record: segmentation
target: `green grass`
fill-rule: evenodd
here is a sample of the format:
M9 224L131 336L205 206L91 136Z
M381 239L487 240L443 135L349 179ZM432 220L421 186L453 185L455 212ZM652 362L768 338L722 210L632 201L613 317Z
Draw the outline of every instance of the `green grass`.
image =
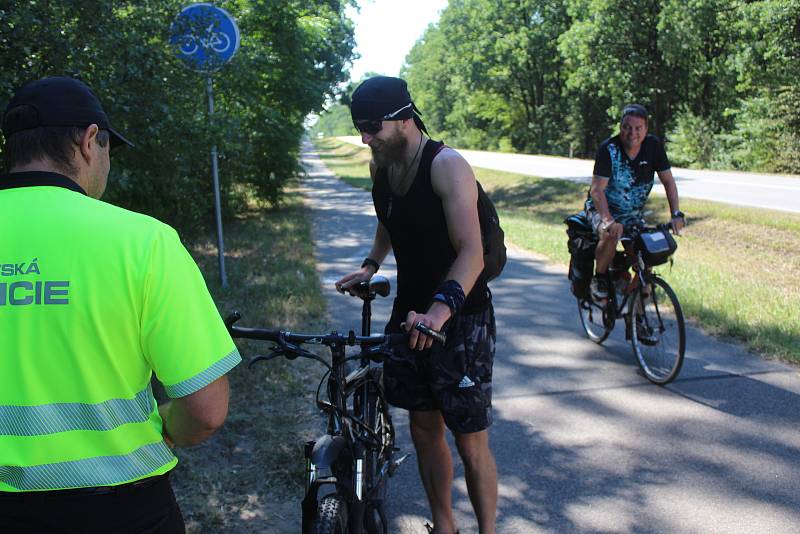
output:
M682 237L677 238L679 247L672 267L663 266L658 270L674 288L686 314L708 332L738 339L752 349L766 356L800 363L800 215L682 198L680 207L687 215L689 224ZM496 204L508 241L521 248L541 254L553 261L565 265L569 262L563 218L580 210L586 195L587 185L560 180L544 179L479 168L474 168L476 175ZM369 150L332 139L316 143L322 158L332 171L351 184L368 189L370 185L366 163L369 159ZM653 211L653 223L666 219L668 212L666 198L652 194L647 208Z
M248 369L246 363L252 356L269 352L266 343L236 342L245 362L230 372L231 400L225 427L207 442L197 447L177 450L180 462L172 477L175 490L190 532L227 531L293 531L292 525L298 525L304 468L302 446L319 428L319 416L313 401L313 390L323 370L303 361L290 362L281 358ZM235 309L242 313L241 325L309 331L324 327L326 307L315 269L309 218L298 195L294 195L279 209L253 206L225 226L226 263L229 285L227 289L220 288L215 237L210 227L207 236L187 245L204 275L222 316Z

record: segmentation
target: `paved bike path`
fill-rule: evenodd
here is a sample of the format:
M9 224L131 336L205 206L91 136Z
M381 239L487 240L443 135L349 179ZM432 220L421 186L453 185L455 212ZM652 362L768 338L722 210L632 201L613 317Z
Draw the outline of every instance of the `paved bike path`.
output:
M569 292L564 270L524 251L512 249L503 276L491 284L499 328L494 378L494 423L490 435L499 470L498 533L583 532L768 533L800 532L800 368L764 360L689 327L686 360L679 379L665 388L652 385L640 376L620 325L602 347L587 340L581 331L575 303ZM376 224L369 194L334 178L307 145L301 159L308 173L303 190L312 213L318 267L330 312L331 327L343 331L360 326L360 300L335 293L332 281L359 266L370 246ZM423 533L428 511L413 455L390 481L390 533ZM456 516L462 533L477 533L459 459L454 455L456 474L453 496ZM412 452L406 413L394 410L400 448ZM374 331L379 331L388 318L391 301L387 299L374 303ZM393 263L388 260L381 270L395 284Z

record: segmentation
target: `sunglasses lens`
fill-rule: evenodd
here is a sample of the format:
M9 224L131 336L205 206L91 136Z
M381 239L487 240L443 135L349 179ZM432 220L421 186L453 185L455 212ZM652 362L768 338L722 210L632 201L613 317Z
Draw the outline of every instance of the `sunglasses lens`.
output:
M382 121L378 120L379 121L361 121L354 124L356 128L359 132L365 133L370 135L374 135L378 133L382 128Z

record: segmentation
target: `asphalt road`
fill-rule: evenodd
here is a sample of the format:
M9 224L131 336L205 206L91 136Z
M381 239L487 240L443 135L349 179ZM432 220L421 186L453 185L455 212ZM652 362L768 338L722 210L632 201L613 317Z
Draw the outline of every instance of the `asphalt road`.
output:
M681 197L711 200L738 205L773 209L791 212L800 212L800 176L748 173L732 171L713 171L672 168ZM548 178L558 178L587 183L591 181L593 161L559 157L487 152L457 149L472 166ZM346 136L339 139L364 147L359 136ZM658 194L665 194L660 183L656 178L654 190Z
M511 249L505 272L492 286L499 330L494 375L494 424L489 432L499 471L498 533L800 533L800 368L763 360L739 347L706 336L696 328L689 327L686 361L678 380L666 387L656 387L640 376L620 325L602 347L588 341L581 331L575 303L569 292L564 266L554 266L526 252ZM303 185L313 219L319 273L329 305L332 328L343 331L360 326L360 300L336 293L332 281L358 267L370 247L376 224L369 194L335 179L307 146L302 161L309 175ZM390 481L392 533L425 533L424 524L430 518L413 456ZM461 463L455 455L456 475L453 496L456 515L462 534L477 532L466 490ZM394 410L400 448L412 452L406 413ZM388 317L391 301L387 298L374 304L374 331L379 331ZM389 261L380 270L394 282L394 267Z

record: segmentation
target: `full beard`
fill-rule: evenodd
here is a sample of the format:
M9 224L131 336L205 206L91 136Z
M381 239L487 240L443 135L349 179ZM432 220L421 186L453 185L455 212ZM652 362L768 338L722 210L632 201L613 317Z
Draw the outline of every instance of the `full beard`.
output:
M376 143L370 147L373 160L378 167L387 167L393 164L401 163L404 161L408 143L407 139L397 131L395 134L385 140L376 140Z

